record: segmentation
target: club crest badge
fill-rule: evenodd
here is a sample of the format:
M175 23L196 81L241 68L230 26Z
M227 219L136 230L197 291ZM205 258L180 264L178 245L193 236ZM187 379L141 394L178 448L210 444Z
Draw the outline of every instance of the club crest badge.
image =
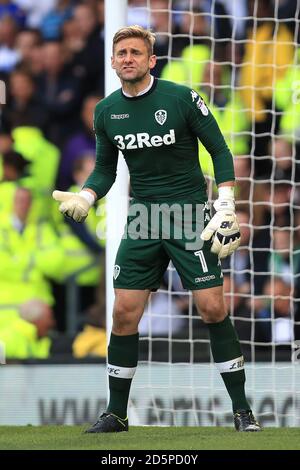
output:
M155 120L156 120L158 124L162 125L166 122L167 118L167 111L162 109L155 111Z
M113 276L115 281L117 279L120 273L121 268L120 267L119 265L115 265L114 267L114 271Z

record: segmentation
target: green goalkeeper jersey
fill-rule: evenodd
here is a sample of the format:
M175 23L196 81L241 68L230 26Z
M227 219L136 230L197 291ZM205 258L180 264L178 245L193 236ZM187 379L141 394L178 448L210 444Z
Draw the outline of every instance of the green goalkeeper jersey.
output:
M155 78L151 89L145 94L135 97L126 97L120 88L97 104L94 117L94 125L96 137L96 166L83 187L93 189L99 198L104 197L115 180L119 149L122 152L129 168L132 197L141 200L157 201L178 200L197 192L202 200L206 200L206 183L199 163L198 152L198 138L211 155L217 184L227 181L234 180L233 159L216 121L199 95L187 87Z

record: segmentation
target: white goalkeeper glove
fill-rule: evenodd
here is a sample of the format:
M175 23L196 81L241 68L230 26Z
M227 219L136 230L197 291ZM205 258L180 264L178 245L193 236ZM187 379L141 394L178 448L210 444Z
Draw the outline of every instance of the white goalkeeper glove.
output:
M202 232L201 239L206 241L211 239L213 237L212 241L211 252L217 254L220 259L231 255L239 246L241 237L240 234L239 224L235 213L234 188L227 186L222 186L218 188L219 196L213 205L216 212L215 214Z
M55 200L61 202L59 209L63 214L73 219L77 222L84 222L84 221L88 215L88 211L95 201L94 195L88 191L83 190L78 193L66 192L55 190L52 195Z

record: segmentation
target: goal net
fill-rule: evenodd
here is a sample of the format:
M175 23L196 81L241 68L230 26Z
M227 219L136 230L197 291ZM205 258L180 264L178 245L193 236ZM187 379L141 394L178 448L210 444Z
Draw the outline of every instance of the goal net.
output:
M260 0L244 1L234 0L133 0L128 2L128 23L150 27L156 34L156 51L158 62L154 74L161 78L188 85L201 95L212 111L234 156L237 209L242 235L241 245L236 253L222 263L226 304L239 336L246 361L247 395L258 418L265 426L299 426L300 374L297 339L300 340L299 301L300 235L299 187L300 177L300 74L299 23L300 1ZM133 424L184 425L232 425L232 414L230 401L211 357L207 328L196 312L190 292L184 291L175 268L170 264L159 290L153 294L140 325L140 365L133 381L129 413ZM199 145L200 164L207 180L210 202L216 198L211 159L206 150Z

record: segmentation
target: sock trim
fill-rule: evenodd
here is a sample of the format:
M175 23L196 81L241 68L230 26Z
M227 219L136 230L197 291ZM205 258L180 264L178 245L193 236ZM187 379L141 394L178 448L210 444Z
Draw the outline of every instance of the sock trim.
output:
M115 378L127 379L131 379L133 378L136 371L137 367L127 368L129 367L123 367L115 365L107 364L107 369L108 375L109 375Z
M244 369L244 358L245 357L241 356L239 357L225 362L221 362L215 363L220 373L227 373L236 372Z

